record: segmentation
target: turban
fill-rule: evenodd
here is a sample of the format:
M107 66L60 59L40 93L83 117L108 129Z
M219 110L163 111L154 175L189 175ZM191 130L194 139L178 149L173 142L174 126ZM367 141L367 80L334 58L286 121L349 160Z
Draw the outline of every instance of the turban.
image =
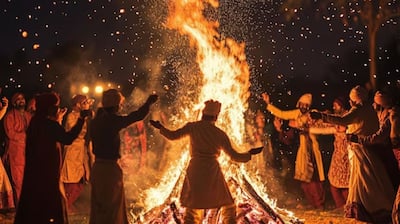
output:
M380 91L377 91L374 96L374 101L375 103L380 105L385 108L389 108L392 105L390 96L389 96L386 94Z
M72 105L76 105L76 104L84 102L86 99L87 101L87 97L84 95L76 94L78 95L73 96L71 101L72 103Z
M304 94L299 98L299 99L296 105L296 107L299 107L300 102L301 103L311 106L312 102L312 94L308 93Z
M102 106L106 108L109 107L115 107L119 106L124 98L120 92L118 90L114 89L111 89L104 91L102 97Z
M211 100L209 100L205 102L205 108L203 110L203 115L218 116L218 115L220 112L221 107L221 103L217 101Z
M361 103L367 101L368 97L368 93L367 90L359 85L357 85L357 86L351 89L349 96L350 100L357 103Z

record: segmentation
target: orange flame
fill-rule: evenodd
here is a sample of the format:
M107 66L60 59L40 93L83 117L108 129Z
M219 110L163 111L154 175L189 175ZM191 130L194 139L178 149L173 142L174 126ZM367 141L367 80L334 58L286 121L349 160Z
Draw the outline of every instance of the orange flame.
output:
M215 0L174 0L169 2L169 16L166 22L168 28L178 30L181 34L189 37L190 45L196 48L197 52L196 59L202 74L198 99L192 99L195 103L183 111L180 119L176 118L174 123L184 123L194 118L190 117L203 107L203 102L209 99L219 100L223 105L216 125L227 131L237 149L244 148L245 124L244 114L248 108L250 77L249 67L246 60L244 43L238 43L229 38L222 39L217 31L220 24L216 21L208 21L203 12L206 6L217 8L220 4ZM147 211L164 203L168 196L173 197L168 192L172 192L189 159L187 143L185 147L175 142L173 147L184 149L185 153L172 165L158 185L146 192L145 206ZM264 183L257 174L257 168L250 169L249 166L265 165L261 154L252 159L253 164L245 165L232 164L226 156L222 156L218 159L225 174L225 178L237 180L237 184L242 185L240 176L244 176L250 183L264 201L275 208L277 202L268 198ZM237 187L233 192L237 200L247 200ZM280 212L285 212L289 218L293 216L292 212L280 210ZM161 196L160 192L167 192Z
M215 8L219 6L218 1L209 0L207 1L191 0L169 1L169 16L166 24L168 28L174 29L178 30L181 34L189 36L192 46L196 47L197 51L197 59L202 75L201 91L197 103L197 108L190 108L194 110L201 108L203 102L209 99L219 100L222 104L221 112L219 116L219 126L223 126L225 130L234 140L236 144L243 145L244 123L244 113L247 109L248 105L247 101L250 95L249 90L249 68L246 60L244 43L240 44L236 43L233 39L221 39L217 31L219 23L215 21L209 21L204 17L203 13L206 3Z

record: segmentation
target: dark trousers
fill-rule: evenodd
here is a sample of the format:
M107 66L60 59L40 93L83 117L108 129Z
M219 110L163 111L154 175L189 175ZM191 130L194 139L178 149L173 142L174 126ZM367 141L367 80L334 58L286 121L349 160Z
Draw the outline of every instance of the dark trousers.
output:
M314 181L314 180L308 183L306 182L301 182L301 188L302 188L306 198L311 205L315 208L319 209L323 209L324 207L325 195L325 191L323 187L323 185L321 181Z

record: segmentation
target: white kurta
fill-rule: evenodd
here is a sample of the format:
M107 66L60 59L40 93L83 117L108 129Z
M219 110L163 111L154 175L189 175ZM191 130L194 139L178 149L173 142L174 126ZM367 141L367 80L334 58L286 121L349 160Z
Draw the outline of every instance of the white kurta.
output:
M83 177L85 180L89 180L90 169L89 162L89 152L87 147L85 143L85 136L87 132L87 126L86 121L78 137L74 140L72 144L64 146L64 159L61 171L61 181L65 183L78 183ZM75 124L80 116L80 112L73 111L67 115L66 123L65 127L68 132Z

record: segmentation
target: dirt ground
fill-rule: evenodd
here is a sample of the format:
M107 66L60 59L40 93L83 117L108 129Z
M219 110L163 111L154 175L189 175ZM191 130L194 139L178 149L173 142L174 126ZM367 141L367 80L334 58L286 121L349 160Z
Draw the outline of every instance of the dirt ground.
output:
M309 210L295 209L297 210L292 210L296 216L306 224L366 224L363 222L359 222L352 219L344 218L342 214L338 212L332 211L319 211ZM70 215L69 220L71 224L87 224L89 220L87 212L86 214L80 214ZM13 224L14 212L9 213L0 213L0 223L7 224Z

